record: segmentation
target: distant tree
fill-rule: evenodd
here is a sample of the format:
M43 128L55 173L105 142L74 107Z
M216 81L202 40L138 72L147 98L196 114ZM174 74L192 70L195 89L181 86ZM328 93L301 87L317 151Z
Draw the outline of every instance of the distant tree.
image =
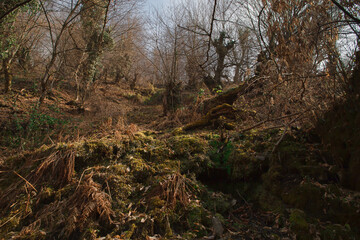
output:
M111 44L111 39L109 33L106 29L107 19L111 0L104 1L102 0L81 0L82 5L81 14L81 19L83 31L83 36L86 42L86 58L83 65L82 90L82 101L85 101L86 96L91 86L96 79L97 67L100 61L100 58L103 53L105 47Z
M0 11L0 15L2 16L0 23L0 59L2 62L2 68L4 76L5 82L4 91L7 92L11 89L12 83L12 79L11 66L14 59L18 51L18 50L22 48L25 41L28 37L30 29L33 27L34 22L29 20L31 17L36 15L38 10L37 5L35 1L31 4L28 3L32 1L25 2L13 1L1 2L2 7ZM24 18L29 21L24 22L18 21L19 14ZM26 12L29 13L28 16L25 16Z
M39 106L43 103L48 92L50 86L54 80L54 75L58 69L56 69L56 65L59 55L59 48L61 45L64 34L70 25L72 24L79 14L80 2L82 0L77 0L76 2L72 2L72 4L64 9L60 9L65 13L59 18L59 15L53 16L51 14L57 11L49 11L52 9L48 9L42 1L40 1L41 8L43 13L46 20L48 33L50 38L50 47L49 56L46 64L44 73L41 78L41 94L39 98ZM52 17L58 17L56 22L52 21ZM49 4L49 8L51 8L51 4ZM60 11L59 9L56 10Z

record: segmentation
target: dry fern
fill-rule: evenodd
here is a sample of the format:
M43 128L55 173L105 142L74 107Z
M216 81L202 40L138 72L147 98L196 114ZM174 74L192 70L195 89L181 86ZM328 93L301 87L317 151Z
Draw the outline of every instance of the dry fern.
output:
M49 181L59 187L61 187L69 183L72 179L74 172L75 162L75 158L76 152L71 149L64 152L60 150L57 151L48 156L39 166L37 169L30 174L30 182L36 184L40 181Z
M68 200L65 207L69 210L70 214L67 219L65 228L63 230L64 236L70 236L73 231L78 230L82 231L89 221L91 219L97 218L104 224L112 224L111 216L114 214L111 208L111 200L109 195L101 190L101 186L93 181L92 174L89 174L84 177L84 182Z
M37 232L41 229L46 229L46 233L55 234L64 239L72 238L72 233L81 233L91 224L95 222L99 222L101 226L106 226L112 223L113 212L111 208L111 203L110 196L101 190L101 186L93 181L92 174L88 174L84 178L83 182L68 199L61 201L55 201L41 209L36 215L34 219L37 220L22 229L19 236L23 237L35 232Z

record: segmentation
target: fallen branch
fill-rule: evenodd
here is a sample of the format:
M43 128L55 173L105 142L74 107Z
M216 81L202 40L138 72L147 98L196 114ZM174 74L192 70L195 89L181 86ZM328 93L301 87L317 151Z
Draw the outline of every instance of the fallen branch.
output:
M311 110L304 110L306 111L299 112L276 118L271 119L267 119L259 122L254 125L251 126L242 130L241 129L241 133L243 133L247 131L251 130L264 124L268 122L271 122L280 120L288 118L295 116L301 115Z

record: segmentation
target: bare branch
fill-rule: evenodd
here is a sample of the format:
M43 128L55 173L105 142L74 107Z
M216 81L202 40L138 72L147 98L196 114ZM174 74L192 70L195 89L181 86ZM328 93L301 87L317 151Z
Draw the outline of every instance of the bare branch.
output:
M0 16L0 22L1 22L3 18L4 18L11 13L17 9L31 2L33 0L26 0L22 2L17 4L13 7Z

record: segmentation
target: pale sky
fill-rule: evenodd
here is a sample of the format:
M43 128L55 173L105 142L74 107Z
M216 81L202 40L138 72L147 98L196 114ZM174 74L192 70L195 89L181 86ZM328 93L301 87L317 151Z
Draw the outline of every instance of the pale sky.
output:
M168 0L147 0L148 4L150 5L154 5L155 7L160 6L164 4L166 4L166 2L171 2Z
M165 7L171 4L171 3L178 2L180 1L178 0L146 0L146 3L147 7L151 8L154 7L159 10L160 10Z

